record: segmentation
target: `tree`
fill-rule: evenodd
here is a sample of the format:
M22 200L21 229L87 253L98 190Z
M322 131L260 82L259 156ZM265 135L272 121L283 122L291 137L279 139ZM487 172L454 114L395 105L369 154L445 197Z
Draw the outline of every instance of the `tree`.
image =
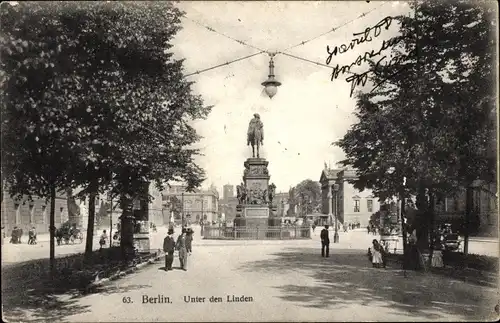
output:
M310 179L308 179L301 182L295 187L294 192L294 197L298 204L300 204L302 209L302 214L306 214L311 213L318 209L321 205L321 189L319 183Z
M9 127L2 127L3 147L6 152L2 168L11 187L11 193L45 196L53 191L46 187L63 188L81 188L78 197L89 197L89 224L87 238L86 253L91 252L96 195L108 190L120 199L123 209L128 210L134 198L150 199L144 184L153 181L160 187L169 180L186 180L189 189L198 186L203 180L203 171L193 162L198 150L188 148L200 138L190 124L191 120L206 117L211 107L203 107L201 98L191 93L191 84L183 79L182 60L173 60L168 42L179 29L181 12L168 2L114 3L69 2L43 3L23 2L2 11L2 29L5 34L1 40L4 63L2 67L2 84L4 91L2 118Z
M170 196L169 201L169 207L171 211L172 211L174 215L174 219L180 220L182 215L182 208L183 208L181 200L175 196Z
M359 120L337 144L344 149L347 157L343 164L352 166L358 170L358 178L354 183L358 189L371 188L380 200L399 195L403 196L417 195L419 241L427 243L426 232L433 227L434 200L437 194L446 195L454 194L462 187L470 187L473 180L494 177L495 170L494 159L488 152L492 146L489 141L495 129L491 117L494 96L493 87L495 77L492 66L494 30L492 24L494 8L483 3L418 1L412 5L417 17L399 17L401 42L391 50L391 55L402 59L391 59L392 64L385 66L375 61L371 61L371 83L380 85L370 93L358 93L356 114ZM484 78L485 83L481 84L480 78Z
M289 189L288 200L289 208L287 211L287 216L292 217L290 216L295 216L295 208L298 203L296 197L296 191L294 187L293 187Z

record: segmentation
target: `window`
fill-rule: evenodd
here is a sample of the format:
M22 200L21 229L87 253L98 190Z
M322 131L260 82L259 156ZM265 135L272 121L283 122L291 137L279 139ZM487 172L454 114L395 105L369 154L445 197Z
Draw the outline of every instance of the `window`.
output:
M369 212L373 212L373 200L369 199L368 201L367 199L367 211Z
M360 212L360 200L354 200L354 212Z

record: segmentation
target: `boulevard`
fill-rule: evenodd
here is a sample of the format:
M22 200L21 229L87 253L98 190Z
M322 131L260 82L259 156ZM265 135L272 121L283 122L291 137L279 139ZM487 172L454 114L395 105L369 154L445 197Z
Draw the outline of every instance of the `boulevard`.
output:
M399 265L389 264L387 269L372 268L366 256L366 247L374 237L361 230L340 233L340 243L330 245L330 258L320 258L318 234L310 240L278 241L233 241L201 240L196 235L193 245L193 251L187 272L179 270L178 257L174 261L174 270L165 272L163 261L147 266L135 273L105 285L95 293L84 296L69 293L44 299L42 307L23 305L21 321L54 320L67 322L116 321L228 321L290 321L360 321L373 320L377 321L470 320L483 320L493 316L496 296L493 276L487 282L479 283L428 273L407 272L406 278ZM22 293L8 298L4 306L5 313L21 313L18 307ZM164 229L162 228L152 244L159 246Z
M39 236L39 241L37 245L28 245L27 243L19 244L12 244L8 243L8 236L4 241L2 248L2 264L4 265L26 261L46 258L49 252L49 236L47 234ZM498 256L499 240L495 238L471 237L469 243L469 253L488 256ZM233 241L211 240L201 240L200 231L199 226L195 226L195 233L196 235L193 244L197 246L202 245L218 246L229 245L236 245L275 244L281 242L271 241ZM64 256L83 252L85 248L85 239L82 243L68 244L64 244L60 246L56 246L56 256ZM150 236L151 238L153 249L161 248L161 244L167 232L166 227L160 226L157 232L151 232ZM363 237L367 237L361 242L355 242L358 247L364 246L368 247L372 239L379 239L379 236L367 235L363 229L354 232L364 232ZM99 249L99 235L95 234L93 246L95 250ZM313 240L319 240L319 230L322 228L317 228L316 232L312 233ZM342 236L347 233L341 232ZM350 235L353 231L346 234ZM330 234L333 235L333 230Z

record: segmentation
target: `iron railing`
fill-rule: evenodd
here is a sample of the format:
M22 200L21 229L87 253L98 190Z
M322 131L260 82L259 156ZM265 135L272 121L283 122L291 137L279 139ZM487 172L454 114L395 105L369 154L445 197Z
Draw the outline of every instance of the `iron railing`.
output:
M283 227L279 226L271 227L230 227L204 226L203 238L206 239L245 240L286 240L307 239L311 239L311 232L310 227L298 226Z

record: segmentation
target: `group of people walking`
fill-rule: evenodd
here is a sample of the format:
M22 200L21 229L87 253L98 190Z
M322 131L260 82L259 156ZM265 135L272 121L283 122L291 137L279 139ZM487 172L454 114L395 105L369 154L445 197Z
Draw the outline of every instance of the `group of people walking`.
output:
M164 240L163 249L165 253L165 270L169 271L173 269L174 254L177 249L180 263L180 268L185 271L187 271L188 259L192 252L192 244L194 231L190 228L183 227L181 233L175 240L174 236L174 229L170 227Z

